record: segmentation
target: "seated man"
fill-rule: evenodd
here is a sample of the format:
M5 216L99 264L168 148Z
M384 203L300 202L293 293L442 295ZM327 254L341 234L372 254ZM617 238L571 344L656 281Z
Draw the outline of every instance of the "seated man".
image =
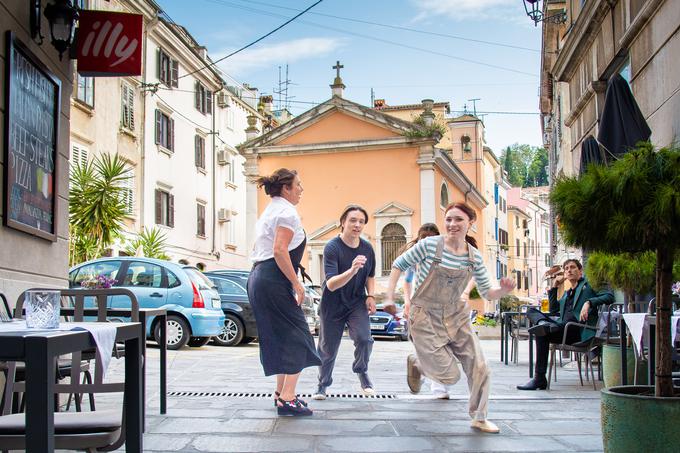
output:
M516 386L520 390L526 390L547 389L546 373L547 369L550 343L562 344L564 333L564 327L569 322L580 322L595 327L597 323L599 305L614 303L614 295L609 291L595 291L583 276L583 269L581 263L575 259L567 259L563 265L563 274L556 276L548 293L549 300L550 314L553 318L535 309L531 308L527 311L527 315L535 325L528 330L535 335L536 347L536 361L534 378L525 384ZM595 330L573 326L568 329L566 343L573 344L590 340L595 334ZM561 299L557 300L557 289L566 278L571 285L571 289L565 291Z

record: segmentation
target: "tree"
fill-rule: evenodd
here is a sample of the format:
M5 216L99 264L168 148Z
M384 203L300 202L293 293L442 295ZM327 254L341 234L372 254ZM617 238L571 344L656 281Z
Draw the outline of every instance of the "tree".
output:
M547 149L538 147L540 148L534 148L535 152L527 173L527 182L529 187L537 187L549 185L547 168L549 164Z
M104 154L97 157L91 162L83 164L76 162L70 170L69 213L69 259L70 265L100 257L103 251L120 235L127 212L123 196L123 184L130 176L130 169L119 155Z
M591 164L583 176L564 178L557 181L551 193L551 201L560 220L562 235L566 243L596 251L611 253L652 251L656 254L655 279L657 315L656 322L656 384L655 393L657 397L673 397L673 385L671 375L671 364L670 314L672 310L671 289L674 256L680 248L680 148L663 148L657 151L649 142L638 144L637 148L623 156L609 167Z
M601 252L594 252L589 255L586 270L586 275L590 284L596 287L600 287L608 283L613 287L623 291L626 303L633 303L636 294L646 294L654 290L655 280L655 256L653 252L612 254Z
M171 258L165 253L166 241L167 235L156 227L149 229L145 227L142 233L138 234L136 239L128 243L125 249L126 254L133 256L141 256L166 260Z
M547 150L541 147L533 147L527 144L518 144L516 143L506 148L501 155L500 160L502 166L507 173L510 184L516 187L534 187L548 184L547 172L548 158Z

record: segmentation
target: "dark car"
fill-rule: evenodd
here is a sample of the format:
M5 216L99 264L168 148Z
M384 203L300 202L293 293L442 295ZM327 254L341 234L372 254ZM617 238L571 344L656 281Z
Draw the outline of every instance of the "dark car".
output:
M369 316L371 332L372 336L377 337L393 337L403 341L408 340L408 320L402 317L403 312L401 310L394 316L382 310L382 305L378 305L376 313Z
M222 307L225 314L225 328L222 334L213 338L214 342L221 345L231 346L252 341L257 335L257 330L253 313L247 297L247 281L250 271L246 270L230 270L218 270L206 272L205 275L215 282L222 302ZM305 285L305 298L302 306L309 329L312 334L318 334L319 327L318 306L321 297L317 290L318 286L310 285ZM220 283L220 278L222 282L226 281L231 283ZM226 285L223 289L221 285ZM241 340L237 341L240 336Z
M247 285L248 271L227 272L223 271L211 271L204 274L213 282L217 288L225 318L223 331L212 339L217 344L223 346L235 346L253 341L257 336L257 328L253 312L247 296Z

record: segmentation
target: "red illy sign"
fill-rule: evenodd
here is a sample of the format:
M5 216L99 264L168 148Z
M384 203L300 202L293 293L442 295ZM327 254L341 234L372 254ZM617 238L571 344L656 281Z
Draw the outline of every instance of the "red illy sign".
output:
M82 10L79 14L79 21L77 45L78 74L85 76L134 76L141 75L142 59L142 53L143 19L142 15L106 11Z

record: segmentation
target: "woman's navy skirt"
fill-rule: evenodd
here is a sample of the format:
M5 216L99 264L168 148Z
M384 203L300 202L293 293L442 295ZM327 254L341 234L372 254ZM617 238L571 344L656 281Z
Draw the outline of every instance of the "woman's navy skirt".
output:
M296 374L308 366L319 366L321 363L316 351L315 344L301 307L297 305L294 291L290 282L280 270L274 260L270 259L259 263L253 269L248 280L248 296L256 319L261 362L266 376L278 374Z

